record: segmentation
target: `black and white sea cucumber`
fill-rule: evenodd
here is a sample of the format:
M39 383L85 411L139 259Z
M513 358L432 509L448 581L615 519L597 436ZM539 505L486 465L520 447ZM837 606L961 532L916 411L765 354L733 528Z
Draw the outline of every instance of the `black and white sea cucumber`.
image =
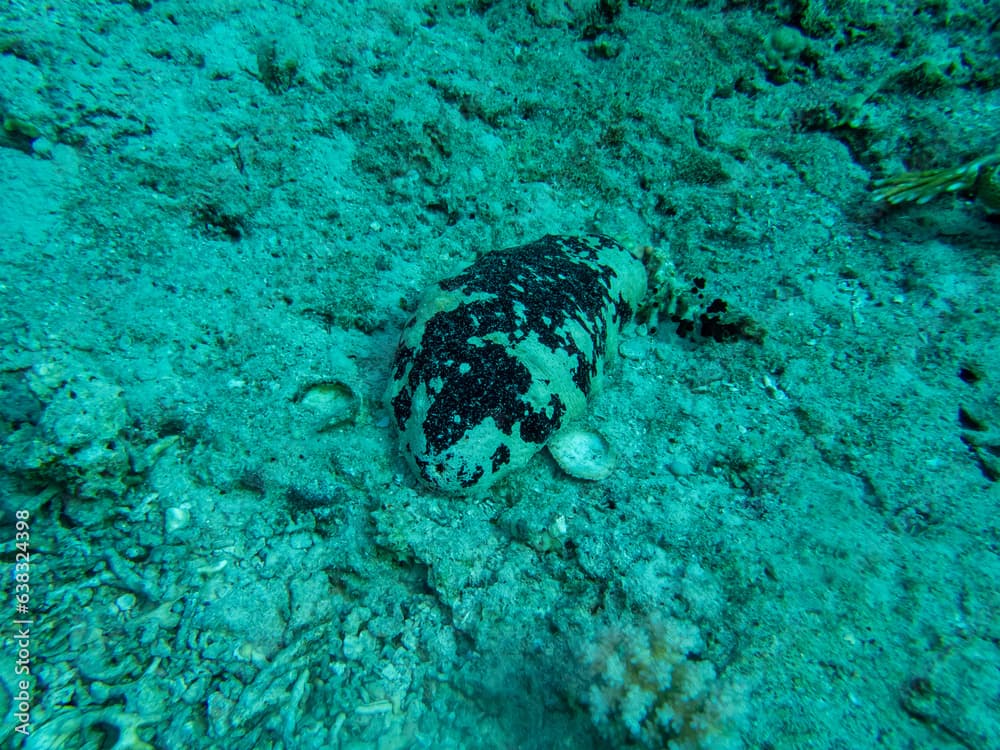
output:
M646 292L647 276L643 263L615 241L602 235L572 236L548 235L532 243L486 253L465 270L428 288L404 329L394 359L387 399L399 432L401 450L421 482L444 493L479 494L507 473L524 466L558 429L584 412L588 396L600 381L609 355L616 351L620 330L632 319Z

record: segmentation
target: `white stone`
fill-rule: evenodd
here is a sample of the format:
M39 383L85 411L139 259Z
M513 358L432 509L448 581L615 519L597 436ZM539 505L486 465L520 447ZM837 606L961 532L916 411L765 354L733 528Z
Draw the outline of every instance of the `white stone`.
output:
M184 528L189 525L191 516L190 512L187 508L179 507L170 507L165 510L165 519L164 523L166 532L171 533Z
M547 447L559 466L568 474L577 478L592 481L602 480L611 474L617 464L617 455L613 448L602 435L594 431L578 429L568 429L560 432L551 439Z

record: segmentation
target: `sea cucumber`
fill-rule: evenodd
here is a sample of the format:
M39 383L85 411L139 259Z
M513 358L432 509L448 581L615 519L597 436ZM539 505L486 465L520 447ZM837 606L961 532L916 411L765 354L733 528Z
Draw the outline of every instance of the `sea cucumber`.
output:
M428 288L403 332L395 355L387 397L399 434L401 451L422 483L441 492L478 495L510 471L523 467L560 427L583 413L588 396L601 381L608 357L615 352L620 331L632 318L646 293L647 277L643 263L615 241L602 235L570 236L548 235L532 243L486 253L463 271Z

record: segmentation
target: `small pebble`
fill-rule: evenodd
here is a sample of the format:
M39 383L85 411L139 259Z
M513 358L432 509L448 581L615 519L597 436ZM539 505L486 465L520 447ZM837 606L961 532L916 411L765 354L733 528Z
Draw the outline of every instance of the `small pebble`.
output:
M190 512L187 508L174 507L170 507L165 510L165 519L164 523L166 532L171 533L184 528L189 525L191 516Z
M648 338L639 336L633 336L623 341L619 346L619 353L623 358L636 361L641 361L648 357L650 350L650 342Z
M574 477L590 481L599 481L610 475L617 463L617 456L613 448L603 436L594 431L569 429L560 432L550 440L548 447L551 454L559 466L568 474Z
M681 458L675 458L669 462L668 461L667 467L671 474L677 477L684 477L693 474L693 467L687 459Z

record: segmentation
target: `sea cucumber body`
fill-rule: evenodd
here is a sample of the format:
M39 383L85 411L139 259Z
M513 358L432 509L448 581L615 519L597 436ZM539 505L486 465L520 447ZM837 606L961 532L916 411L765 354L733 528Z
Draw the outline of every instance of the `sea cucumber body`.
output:
M577 237L548 235L535 242L485 254L458 275L440 281L427 290L401 336L393 364L387 400L399 432L401 450L422 483L446 493L475 494L486 490L496 480L525 464L561 426L584 411L588 396L601 380L608 355L616 350L619 331L633 316L646 291L646 274L642 263L616 242L599 234Z

